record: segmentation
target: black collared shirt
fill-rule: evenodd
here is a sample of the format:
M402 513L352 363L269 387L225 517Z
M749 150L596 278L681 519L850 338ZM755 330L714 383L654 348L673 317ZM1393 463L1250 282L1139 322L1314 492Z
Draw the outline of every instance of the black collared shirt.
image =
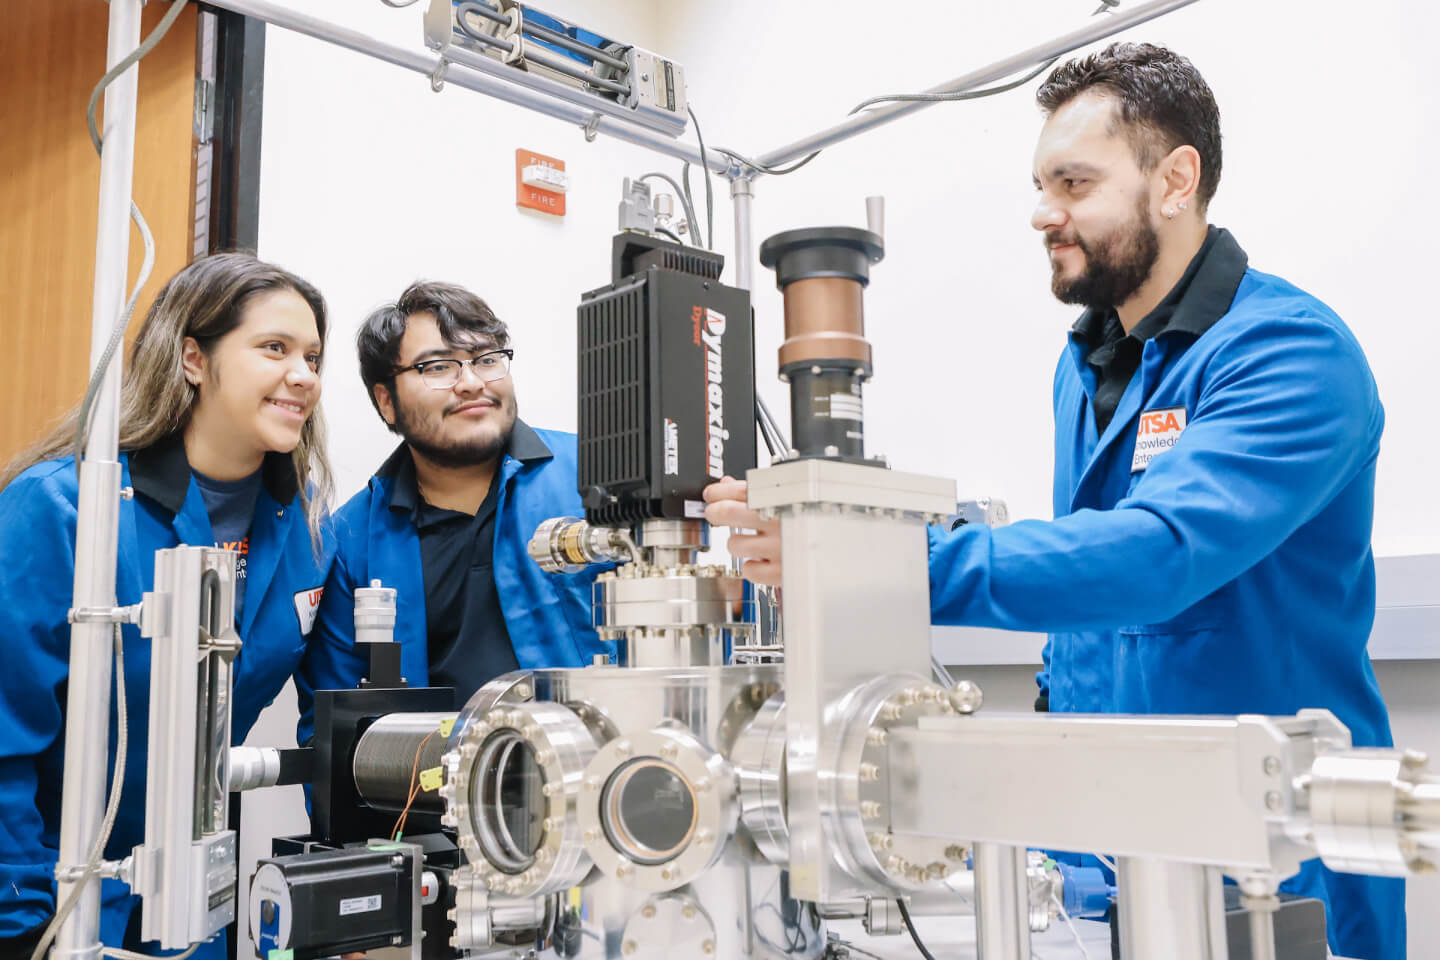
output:
M1098 432L1103 435L1141 359L1145 341L1163 333L1179 330L1198 337L1228 311L1249 258L1227 230L1211 226L1202 245L1180 279L1161 302L1126 334L1114 308L1105 311L1087 310L1076 323L1073 331L1091 347L1086 359L1095 372L1096 386L1092 405Z
M420 543L427 627L430 686L453 686L461 703L487 681L519 668L502 610L493 572L496 514L501 484L502 455L484 501L475 515L432 506L419 493L413 460L407 446L401 445L377 473L395 477L388 507L408 514L416 527ZM505 453L523 463L551 457L551 451L531 428L517 420Z

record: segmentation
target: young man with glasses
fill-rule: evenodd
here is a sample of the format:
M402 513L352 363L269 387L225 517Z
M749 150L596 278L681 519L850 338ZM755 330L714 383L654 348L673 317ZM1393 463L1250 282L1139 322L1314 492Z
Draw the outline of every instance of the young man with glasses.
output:
M302 738L309 732L312 689L354 687L367 672L366 654L354 644L354 589L376 580L398 591L395 639L401 646L401 672L410 686L450 686L456 690L458 706L489 679L517 669L584 665L608 650L591 626L590 597L595 570L573 575L547 575L527 556L526 545L537 525L549 517L583 513L577 489L577 443L575 435L534 429L518 419L507 327L478 296L456 285L417 281L394 303L372 312L356 336L362 379L378 414L404 441L334 518L339 551L321 602L317 632L306 655L315 687L301 690Z

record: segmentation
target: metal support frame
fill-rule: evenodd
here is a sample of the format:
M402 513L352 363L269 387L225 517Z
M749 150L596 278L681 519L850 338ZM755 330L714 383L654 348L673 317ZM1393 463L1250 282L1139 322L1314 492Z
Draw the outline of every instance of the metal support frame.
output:
M1118 911L1122 955L1126 957L1166 957L1172 960L1228 960L1221 872L1218 868L1135 857L1122 857L1117 861Z
M57 878L69 876L69 870L86 864L99 833L105 803L114 625L102 622L83 622L72 625L66 715L65 756ZM125 304L129 246L129 217L133 180L138 64L117 78L105 91L92 321L90 367L94 371ZM76 608L115 607L121 470L118 461L120 355L113 356L93 406L79 489L73 603ZM98 956L100 883L91 881L59 929L53 955L58 960L89 960ZM110 0L106 66L111 69L139 45L142 0ZM57 906L69 899L75 886L73 880L58 879Z
M1029 914L1030 906L1026 848L1022 846L1012 846L990 843L977 843L974 848L976 935L979 960L1030 960L1031 954ZM1138 957L1152 954L1126 954Z

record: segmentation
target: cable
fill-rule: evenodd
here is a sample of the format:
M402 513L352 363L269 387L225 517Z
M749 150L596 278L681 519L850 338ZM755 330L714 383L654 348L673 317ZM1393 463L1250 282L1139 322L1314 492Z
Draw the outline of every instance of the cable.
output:
M115 764L107 806L98 834L79 878L70 895L53 917L31 955L31 960L42 960L64 921L75 908L86 887L98 871L104 851L116 820L121 796L128 749L128 720L121 625L113 625L113 645L116 679L117 744Z
M1112 872L1118 876L1118 868L1115 861L1099 853L1093 855Z
M835 934L831 933L828 938L828 944L838 944L847 951L874 960L884 960L886 959L877 954L871 952L860 947L853 942L845 939Z
M1091 960L1090 956L1071 917L1067 913L1061 901L1056 895L1052 889L1050 897L1052 903L1058 911L1059 915L1067 926L1084 960Z
M922 957L926 960L935 960L920 938L913 923L910 913L905 904L903 897L897 897L896 902L903 922Z
M697 139L699 145L700 157L705 177L707 217L706 227L707 233L706 248L713 250L713 206L712 175L709 167L706 148L698 119L692 107L687 104L687 110L695 127Z
M665 236L677 243L684 245L686 243L679 236L667 228L656 226L656 232Z
M795 172L814 160L822 151L816 151L787 167L778 167L770 166L723 147L715 147L716 151L744 165L762 173L779 176Z
M410 790L407 801L392 831L392 840L399 840L410 810L415 800L421 791L417 782L418 774L418 766L423 748L439 729L430 731L417 747L412 768L412 776L410 782Z
M850 116L875 104L889 102L946 102L978 99L1009 91L1024 85L1052 66L1060 58L1056 57L1043 63L1030 72L1015 80L1001 85L979 89L944 93L898 94L873 97L864 101L849 111Z
M405 2L398 2L398 0L381 0L382 3L388 7L396 9L402 9L413 5L419 0L405 0Z
M120 960L156 960L155 956L116 948L103 948L101 952L103 956L111 957ZM202 944L196 943L182 953L165 957L164 960L187 960Z

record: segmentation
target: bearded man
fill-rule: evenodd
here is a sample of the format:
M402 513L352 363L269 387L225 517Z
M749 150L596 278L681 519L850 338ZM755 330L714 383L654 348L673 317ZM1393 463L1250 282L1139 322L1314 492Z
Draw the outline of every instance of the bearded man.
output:
M358 494L333 517L338 552L321 601L316 634L306 655L314 683L300 690L302 742L309 734L313 690L353 688L366 673L366 655L355 646L354 590L376 580L398 592L394 636L400 647L400 671L410 686L454 687L459 705L488 680L513 670L588 665L596 654L612 652L591 626L591 586L600 566L574 574L546 574L526 553L526 543L542 520L561 515L584 515L577 483L577 440L573 434L534 429L518 419L508 329L479 296L452 283L418 282L367 318L356 337L362 379L378 414L403 441Z
M1159 46L1121 43L1058 67L1036 93L1045 118L1031 171L1039 199L1030 223L1043 236L1057 298L1087 308L1072 329L1054 376L1054 521L1026 520L1000 529L974 524L932 533L929 563L933 622L1048 633L1036 709L1083 713L1291 715L1304 708L1328 708L1349 728L1355 746L1390 746L1390 722L1366 652L1376 604L1371 542L1376 466L1384 415L1368 362L1351 331L1327 305L1282 279L1254 270L1233 235L1206 222L1222 169L1219 112L1211 90L1189 60ZM1331 949L1338 955L1369 960L1402 960L1406 949L1403 881L1334 873L1312 859L1283 888L1326 901ZM728 479L706 490L708 520L756 531L732 535L728 549L757 583L780 583L778 527L745 508L745 483Z

